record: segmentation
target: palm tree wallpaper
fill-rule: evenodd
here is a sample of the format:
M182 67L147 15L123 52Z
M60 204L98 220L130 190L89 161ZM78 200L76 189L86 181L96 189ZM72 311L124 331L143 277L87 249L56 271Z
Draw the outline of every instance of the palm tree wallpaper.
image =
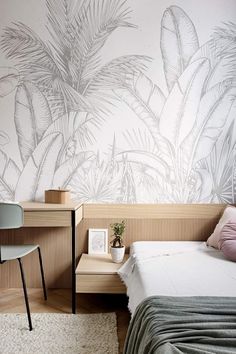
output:
M32 26L16 18L1 26L0 53L0 200L44 200L44 190L57 187L70 189L75 200L82 202L117 203L235 203L236 195L236 20L221 18L210 30L209 37L202 41L199 30L184 5L190 1L161 1L159 20L151 24L157 33L147 33L147 42L153 40L153 48L160 47L158 78L150 74L150 68L155 60L155 54L150 56L142 23L134 23L135 11L146 4L156 6L156 0L134 2L130 0L41 0L44 10L39 32ZM143 51L133 52L133 42L128 40L138 33L143 44ZM206 1L202 1L203 15ZM10 116L5 120L6 110ZM36 19L38 13L31 13ZM128 43L125 48L122 42Z

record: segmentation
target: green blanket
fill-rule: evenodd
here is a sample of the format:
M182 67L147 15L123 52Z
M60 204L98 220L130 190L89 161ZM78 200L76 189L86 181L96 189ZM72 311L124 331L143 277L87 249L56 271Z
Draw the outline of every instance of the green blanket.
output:
M183 353L190 354L227 354L236 353L236 297L177 297L153 296L146 299L138 306L129 326L124 349L124 354L179 354Z

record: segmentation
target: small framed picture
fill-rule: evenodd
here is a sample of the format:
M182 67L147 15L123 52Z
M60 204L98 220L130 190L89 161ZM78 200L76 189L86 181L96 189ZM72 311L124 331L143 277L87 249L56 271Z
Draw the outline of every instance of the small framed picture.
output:
M108 252L108 229L89 229L88 240L88 253L91 254L107 254Z

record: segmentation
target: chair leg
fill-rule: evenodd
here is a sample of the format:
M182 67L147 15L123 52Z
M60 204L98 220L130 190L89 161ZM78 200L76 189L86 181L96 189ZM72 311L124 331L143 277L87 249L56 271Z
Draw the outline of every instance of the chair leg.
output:
M21 258L18 258L20 269L22 281L24 294L25 299L25 303L27 312L29 327L30 332L33 329L32 324L30 312L28 297L26 286L25 278L24 274L23 267L21 260Z
M47 294L45 282L44 273L42 259L40 248L38 245L38 248L39 260L41 273L42 283L44 295L44 299L47 300Z

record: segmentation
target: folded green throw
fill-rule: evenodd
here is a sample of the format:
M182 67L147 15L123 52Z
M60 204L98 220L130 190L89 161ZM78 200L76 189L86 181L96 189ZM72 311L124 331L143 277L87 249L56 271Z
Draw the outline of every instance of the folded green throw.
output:
M146 299L138 306L129 326L124 349L124 354L179 354L183 353L190 354L229 354L236 353L236 297L179 297L153 296Z

